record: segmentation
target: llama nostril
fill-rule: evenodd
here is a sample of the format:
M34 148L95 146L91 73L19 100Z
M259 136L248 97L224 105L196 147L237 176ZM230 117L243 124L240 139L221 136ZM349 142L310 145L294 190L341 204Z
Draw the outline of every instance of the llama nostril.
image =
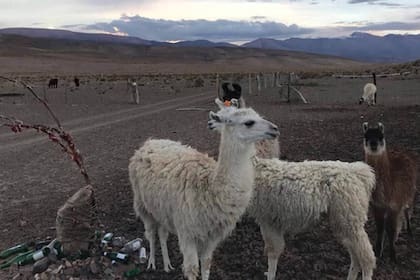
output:
M278 131L278 127L274 125L271 125L271 129L275 130L273 131Z

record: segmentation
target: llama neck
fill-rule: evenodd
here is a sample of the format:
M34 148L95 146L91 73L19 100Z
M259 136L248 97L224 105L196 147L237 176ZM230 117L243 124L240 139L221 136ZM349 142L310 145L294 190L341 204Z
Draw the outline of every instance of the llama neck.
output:
M372 195L373 201L379 205L382 205L387 199L392 191L390 188L389 182L391 182L390 165L389 157L388 156L388 152L385 150L382 154L378 155L372 155L365 153L365 159L366 163L370 165L375 170L376 182L376 186L374 191Z
M235 140L230 136L230 131L224 130L221 136L221 141L219 149L219 153L217 166L215 170L214 177L215 187L225 188L227 186L231 186L236 189L239 188L247 188L248 182L244 183L245 179L250 182L252 187L254 173L253 172L252 158L255 154L255 148L254 143L246 143Z
M374 155L366 153L365 154L365 159L366 163L367 163L374 168L377 173L383 173L387 170L388 170L390 166L388 165L390 164L387 150L384 151L384 152L379 155Z

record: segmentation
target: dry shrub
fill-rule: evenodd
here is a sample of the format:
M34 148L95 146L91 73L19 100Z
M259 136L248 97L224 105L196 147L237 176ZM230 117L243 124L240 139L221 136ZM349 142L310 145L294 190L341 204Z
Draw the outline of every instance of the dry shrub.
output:
M93 227L95 220L95 204L93 187L91 185L87 185L76 192L73 196L69 198L63 206L58 210L56 220L56 226L57 238L63 245L64 253L73 253L82 250L88 250L89 242L93 232Z

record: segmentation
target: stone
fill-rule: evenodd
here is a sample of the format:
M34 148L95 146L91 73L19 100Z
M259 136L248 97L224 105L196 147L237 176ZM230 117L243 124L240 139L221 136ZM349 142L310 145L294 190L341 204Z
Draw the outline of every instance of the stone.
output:
M32 268L32 273L34 274L41 273L47 270L49 266L50 262L49 258L44 257L44 258L41 259L35 262Z
M93 259L90 263L89 268L90 266L90 270L92 274L97 274L101 271L100 270L98 266L94 260Z

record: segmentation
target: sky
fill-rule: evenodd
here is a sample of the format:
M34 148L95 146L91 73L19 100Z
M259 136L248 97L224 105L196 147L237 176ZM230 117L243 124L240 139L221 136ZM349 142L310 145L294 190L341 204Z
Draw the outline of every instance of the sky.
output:
M230 0L224 1L192 0L38 0L0 0L0 28L18 27L50 28L86 32L96 32L138 37L149 40L174 42L184 40L194 40L203 39L236 43L240 43L262 38L286 39L292 37L308 38L349 36L352 32L367 32L375 35L396 34L420 34L420 0Z

